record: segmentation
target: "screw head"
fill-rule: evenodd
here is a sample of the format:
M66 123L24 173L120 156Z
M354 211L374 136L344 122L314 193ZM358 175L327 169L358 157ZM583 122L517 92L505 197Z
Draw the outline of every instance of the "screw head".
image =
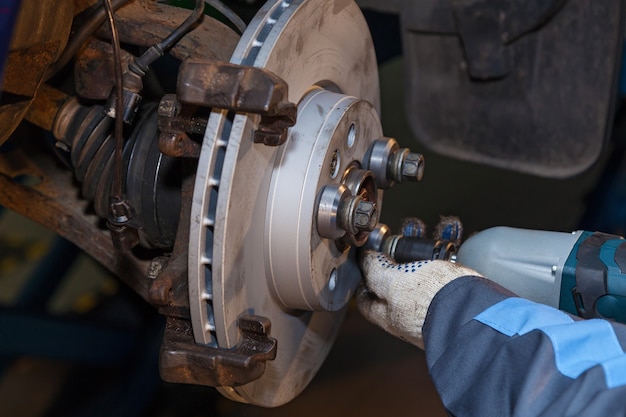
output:
M358 230L372 231L375 227L377 222L377 211L376 204L373 202L365 200L361 200L355 207L353 218L353 227Z
M166 266L169 259L168 257L161 256L153 259L152 260L149 266L147 273L148 278L152 279L156 279L161 272Z
M173 94L169 94L162 97L157 110L159 116L168 117L173 117L177 116L180 112L180 105L176 97L177 96Z

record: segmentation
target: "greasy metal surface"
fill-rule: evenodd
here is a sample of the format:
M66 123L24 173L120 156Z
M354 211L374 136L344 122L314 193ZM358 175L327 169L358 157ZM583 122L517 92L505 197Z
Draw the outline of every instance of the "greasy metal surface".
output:
M165 381L179 383L189 383L212 386L236 386L248 383L260 377L264 373L266 361L275 360L277 349L277 343L276 339L269 337L270 329L270 322L266 318L252 315L244 315L238 319L241 339L237 346L232 350L220 349L199 345L194 342L190 321L172 318L168 318L160 355L160 374Z
M49 154L38 154L35 147L29 146L28 155L19 150L11 152L0 153L0 204L53 230L60 235L73 242L113 273L121 278L125 283L146 300L149 281L146 277L149 263L135 257L131 254L123 255L114 250L108 231L98 227L100 220L97 216L88 213L88 202L80 198L75 189L72 173L53 162ZM26 180L41 180L39 184L31 186L22 183Z
M6 64L2 86L3 96L0 105L0 125L2 129L0 133L0 145L5 142L23 118L32 98L43 79L43 75L49 64L55 60L64 48L70 33L73 11L73 4L65 0L49 0L45 1L31 0L23 0L15 27Z
M189 10L169 6L161 3L140 1L136 0L120 8L116 13L118 30L121 42L148 47L159 42L180 25L189 15ZM240 37L234 31L222 23L208 16L204 16L203 20L183 38L177 44L170 52L174 56L182 61L192 58L219 60L228 60ZM110 31L106 25L98 31L98 35L106 39L110 38Z
M261 120L254 136L254 142L272 146L282 145L287 138L287 129L295 124L297 112L296 106L288 100L288 84L275 74L265 69L238 65L223 62L201 61L189 61L182 64L178 80L177 93L182 102L206 107L261 115Z
M220 347L228 348L236 345L238 337L237 317L247 311L270 318L273 327L272 334L279 342L277 359L268 363L264 374L258 380L240 387L220 389L230 398L266 406L277 406L290 400L303 390L312 378L327 354L339 328L345 310L334 313L297 311L287 312L278 305L267 289L263 243L265 215L271 171L278 148L255 145L252 140L260 116L235 115L232 126L225 111L214 111L210 118L199 162L191 217L189 279L191 312L195 339L200 343L211 343L216 336ZM289 101L296 103L316 84L370 101L377 109L379 104L377 68L368 28L357 6L351 1L312 0L286 1L268 2L249 26L231 61L236 64L265 67L286 81L289 86ZM211 323L213 308L215 312L215 328Z

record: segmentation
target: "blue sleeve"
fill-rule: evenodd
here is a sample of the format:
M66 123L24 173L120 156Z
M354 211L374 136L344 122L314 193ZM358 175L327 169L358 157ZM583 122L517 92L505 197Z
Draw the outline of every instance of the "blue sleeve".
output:
M448 412L455 416L505 417L510 416L626 416L626 326L602 320L582 320L555 309L520 298L488 280L475 277L463 277L449 283L436 296L430 306L423 330L427 362L430 374Z

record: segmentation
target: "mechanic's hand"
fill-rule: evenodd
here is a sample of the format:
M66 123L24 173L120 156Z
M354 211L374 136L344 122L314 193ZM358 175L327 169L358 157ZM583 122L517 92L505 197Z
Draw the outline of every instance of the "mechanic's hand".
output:
M453 279L464 276L482 276L475 271L469 268L446 261L418 261L402 264L398 264L391 260L381 253L373 252L367 252L362 256L361 267L364 277L364 283L357 291L357 303L360 311L368 320L381 327L389 333L423 349L422 329L429 305L437 292Z

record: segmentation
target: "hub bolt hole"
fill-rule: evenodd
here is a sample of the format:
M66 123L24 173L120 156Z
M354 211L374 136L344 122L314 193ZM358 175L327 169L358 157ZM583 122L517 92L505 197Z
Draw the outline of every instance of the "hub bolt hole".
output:
M332 178L336 178L339 172L341 164L339 151L335 150L333 153L332 158L330 164L330 174Z
M355 144L356 140L356 127L354 123L352 123L348 131L347 140L347 147L351 147Z
M334 268L331 272L329 278L328 287L331 292L334 291L335 288L337 283L337 270Z

